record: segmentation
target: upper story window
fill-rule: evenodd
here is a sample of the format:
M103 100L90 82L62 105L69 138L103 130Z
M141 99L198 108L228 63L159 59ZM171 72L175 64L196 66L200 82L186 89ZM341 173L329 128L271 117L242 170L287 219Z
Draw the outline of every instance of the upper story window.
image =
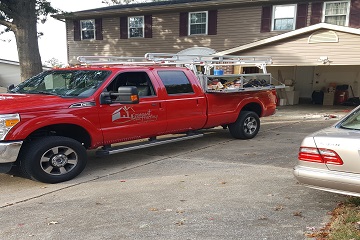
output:
M273 30L293 30L295 29L296 9L296 5L275 5L277 6L273 6L273 19L272 23L273 27Z
M324 5L324 9L323 22L336 25L347 26L349 21L349 17L350 3L349 1L334 1L332 2L325 2Z
M137 16L133 17L129 17L128 20L128 24L129 38L143 38L144 36L144 16Z
M85 40L90 39L95 39L95 20L93 19L89 19L91 20L81 20L80 23L81 35L81 39Z
M207 28L208 22L208 12L206 11L202 11L204 12L190 12L189 15L189 35L207 34L208 32L207 33L208 26Z

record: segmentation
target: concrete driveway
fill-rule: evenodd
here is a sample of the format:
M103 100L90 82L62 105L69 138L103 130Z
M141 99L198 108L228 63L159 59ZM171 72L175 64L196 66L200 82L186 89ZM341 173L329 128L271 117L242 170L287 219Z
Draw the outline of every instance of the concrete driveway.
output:
M305 135L321 128L331 125L351 107L327 108L320 106L282 106L274 116L262 119L261 129L257 137L251 140L236 140L231 138L228 132L220 128L207 130L203 138L171 144L100 158L96 158L91 151L88 166L80 176L69 182L52 185L32 181L15 176L0 173L0 239L178 239L306 239L305 233L321 227L329 220L328 214L344 196L310 189L297 184L292 174L292 169L296 162L299 145Z

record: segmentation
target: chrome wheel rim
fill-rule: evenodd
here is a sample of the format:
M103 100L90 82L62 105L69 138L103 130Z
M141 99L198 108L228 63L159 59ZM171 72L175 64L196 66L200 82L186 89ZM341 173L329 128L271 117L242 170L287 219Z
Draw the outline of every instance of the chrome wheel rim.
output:
M244 124L244 132L249 135L251 135L255 133L258 127L258 122L257 124L256 118L253 117L249 117L245 119Z
M63 175L68 173L74 169L78 163L78 156L74 150L72 148L64 146L57 146L47 150L42 156L40 160L40 165L43 171L48 174L51 175Z

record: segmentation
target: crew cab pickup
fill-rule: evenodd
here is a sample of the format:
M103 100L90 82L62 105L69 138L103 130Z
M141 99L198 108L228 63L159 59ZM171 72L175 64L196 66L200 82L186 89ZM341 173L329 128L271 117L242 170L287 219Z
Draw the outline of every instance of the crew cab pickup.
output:
M199 137L203 135L199 130L221 126L225 129L228 128L232 137L240 139L250 139L256 136L260 127L260 118L274 114L276 107L276 90L271 88L255 91L207 92L193 71L185 67L154 65L114 65L105 66L93 65L53 69L41 73L9 89L8 93L0 95L0 172L5 173L15 166L21 170L24 176L41 182L56 183L69 180L80 174L86 166L87 158L86 150L95 149L100 156L148 147L160 144ZM116 144L131 141L130 145ZM139 139L147 139L147 141L133 142Z

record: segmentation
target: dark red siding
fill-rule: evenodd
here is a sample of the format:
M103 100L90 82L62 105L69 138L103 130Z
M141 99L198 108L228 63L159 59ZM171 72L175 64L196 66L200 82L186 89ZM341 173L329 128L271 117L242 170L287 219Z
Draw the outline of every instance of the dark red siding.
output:
M179 23L180 21L179 28L179 36L187 36L188 34L188 14L189 16L188 12L181 12L180 15L180 19Z
M73 20L74 34L74 41L79 41L81 40L81 36L80 21L78 20Z
M351 2L350 13L349 26L355 28L360 28L360 0L352 0Z
M302 4L298 4L297 7L297 12L296 25L296 29L302 28L307 26L307 20L308 8L308 4L306 3Z
M144 15L145 27L145 38L152 38L152 15L146 15L145 17Z
M271 26L272 10L272 6L263 6L262 9L261 24L261 28L260 32L270 32L271 30Z
M120 17L120 39L127 39L128 37L128 18L126 17Z
M312 3L311 12L310 24L313 25L319 23L321 23L322 19L322 16L323 2L314 2L316 3Z
M102 24L102 20L101 18L99 19L95 19L95 28L96 40L103 40Z
M218 11L216 10L211 10L209 11L208 12L208 35L217 35L217 19Z

